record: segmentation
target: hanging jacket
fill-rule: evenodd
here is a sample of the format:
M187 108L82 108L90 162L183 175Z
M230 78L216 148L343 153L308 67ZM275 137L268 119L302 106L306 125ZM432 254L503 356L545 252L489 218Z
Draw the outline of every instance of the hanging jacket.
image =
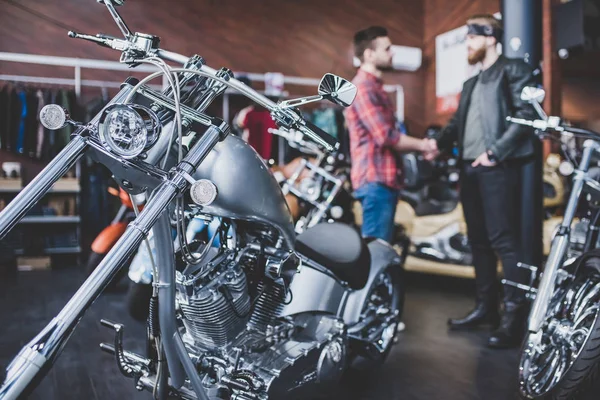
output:
M26 93L24 89L18 91L19 106L20 108L19 118L18 129L15 149L17 153L23 154L24 152L25 131L25 127L27 114L27 102Z
M35 158L37 137L38 119L39 108L38 105L38 99L35 89L31 89L26 92L27 110L27 114L25 120L24 147L24 154L31 158Z

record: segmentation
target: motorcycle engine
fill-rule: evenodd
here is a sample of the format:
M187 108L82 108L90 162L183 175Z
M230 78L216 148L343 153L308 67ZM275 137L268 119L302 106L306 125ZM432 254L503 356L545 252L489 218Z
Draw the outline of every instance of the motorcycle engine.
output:
M281 312L286 302L291 301L292 295L281 280L255 273L265 268L260 263L261 257L242 250L244 257L237 257L235 250L221 250L208 265L187 267L183 272L177 272L176 280L177 284L176 300L182 323L181 334L189 353L195 355L199 372L211 398L262 399L313 390L338 381L346 363L347 340L344 334L345 325L334 316L304 315L281 317ZM276 261L269 259L267 265Z
M183 316L182 322L186 329L185 337L198 346L208 350L222 347L235 338L245 327L248 320L251 303L246 276L239 263L235 261L233 251L220 256L206 267L212 269L204 274L200 274L187 278L181 273L177 273L177 302Z

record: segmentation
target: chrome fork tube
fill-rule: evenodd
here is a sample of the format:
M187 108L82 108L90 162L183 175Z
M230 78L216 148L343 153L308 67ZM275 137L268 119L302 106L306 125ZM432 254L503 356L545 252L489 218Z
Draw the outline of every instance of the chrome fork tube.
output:
M96 269L92 273L61 311L46 327L42 332L23 348L16 358L12 361L7 370L7 377L0 391L0 399L16 399L23 392L27 393L34 388L54 362L58 356L85 312L102 292L105 287L113 278L123 264L139 246L150 229L178 192L178 188L171 181L166 181L158 187L152 202L147 205L136 220L132 222L122 236Z
M600 144L591 141L586 141L583 156L579 167L576 171L572 189L563 219L556 237L553 242L543 273L539 288L533 303L528 324L528 330L531 332L538 332L544 321L549 303L554 292L556 279L558 272L561 267L568 248L569 241L570 229L584 185L593 152L600 149Z

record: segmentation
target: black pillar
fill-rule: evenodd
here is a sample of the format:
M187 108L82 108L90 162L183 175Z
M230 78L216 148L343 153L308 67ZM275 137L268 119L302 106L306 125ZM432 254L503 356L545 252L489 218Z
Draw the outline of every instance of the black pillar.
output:
M533 158L523 164L521 176L521 207L520 214L521 258L522 262L532 265L542 267L543 257L543 222L544 218L543 201L543 143L532 133L532 140L534 144L535 153ZM502 0L502 20L504 27L504 33L502 49L503 54L510 58L522 58L535 69L541 84L540 64L542 56L542 0Z

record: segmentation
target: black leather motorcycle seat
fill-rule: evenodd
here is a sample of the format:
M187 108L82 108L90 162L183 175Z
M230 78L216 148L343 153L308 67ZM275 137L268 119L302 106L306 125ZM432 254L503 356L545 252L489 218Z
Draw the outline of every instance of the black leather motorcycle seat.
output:
M367 244L356 230L346 224L335 223L321 223L316 225L297 236L296 249L299 253L311 259L327 268L339 278L347 283L353 289L362 289L368 281L371 257Z

